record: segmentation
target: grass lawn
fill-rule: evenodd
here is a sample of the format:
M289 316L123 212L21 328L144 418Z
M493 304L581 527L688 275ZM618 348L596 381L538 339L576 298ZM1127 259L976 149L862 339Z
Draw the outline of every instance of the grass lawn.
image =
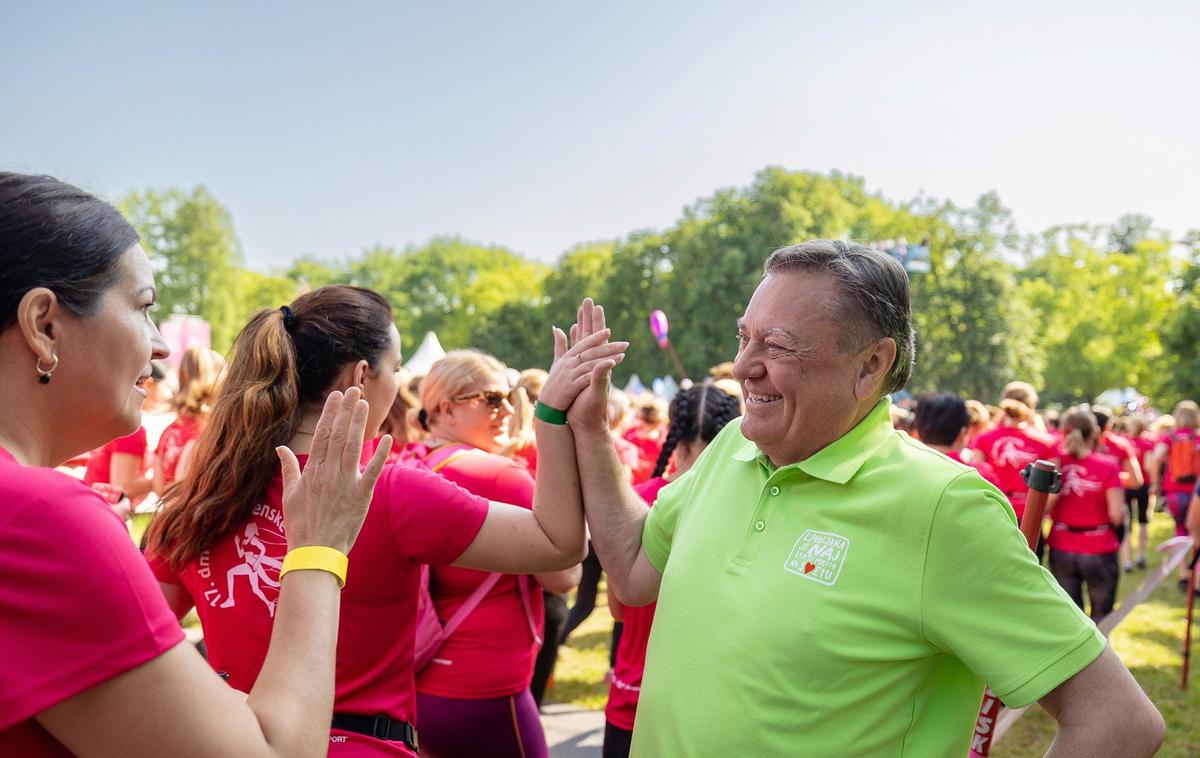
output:
M1111 637L1113 647L1165 717L1168 728L1166 740L1158 755L1169 758L1200 755L1200 671L1194 674L1187 693L1179 687L1182 640L1184 631L1185 599L1173 577L1165 581L1114 630ZM602 584L595 611L561 648L554 684L546 694L546 702L568 703L592 709L603 709L609 688L603 677L608 668L609 632L612 622ZM1056 733L1052 719L1035 706L1009 731L991 753L998 758L1042 756ZM1152 570L1162 558L1152 547L1173 535L1173 523L1167 514L1152 514L1149 562ZM1148 572L1136 571L1131 575L1122 574L1118 597L1123 598L1143 582ZM1200 638L1200 629L1193 636Z

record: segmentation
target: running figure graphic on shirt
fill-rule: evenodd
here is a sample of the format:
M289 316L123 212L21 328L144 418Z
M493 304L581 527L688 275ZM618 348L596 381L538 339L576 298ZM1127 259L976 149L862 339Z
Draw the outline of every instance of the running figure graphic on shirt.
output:
M1063 464L1062 469L1062 494L1068 494L1079 497L1098 491L1102 488L1102 483L1086 479L1087 468L1076 464Z
M227 573L227 599L218 607L229 608L235 606L234 589L235 580L239 576L246 576L252 592L267 605L269 615L273 617L277 601L269 599L263 591L260 583L276 589L281 585L278 579L273 579L268 573L268 569L274 569L276 578L283 564L280 560L267 555L266 547L259 538L257 525L252 522L246 525L243 537L234 536L234 545L238 555L244 562L229 569Z
M1019 470L1036 461L1038 457L1036 453L1025 449L1025 444L1020 438L1010 437L1005 437L996 441L991 454L994 464Z

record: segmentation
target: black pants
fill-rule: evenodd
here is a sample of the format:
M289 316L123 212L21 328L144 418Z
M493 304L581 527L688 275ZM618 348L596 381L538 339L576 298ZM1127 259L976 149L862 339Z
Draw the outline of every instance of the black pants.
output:
M1149 484L1137 489L1125 489L1126 503L1126 507L1131 528L1135 517L1138 522L1144 525L1149 523Z
M1090 617L1097 623L1113 609L1117 592L1119 574L1118 553L1095 554L1073 553L1051 548L1049 552L1049 570L1080 609L1084 610L1083 593L1083 584L1086 583L1091 608Z
M631 747L632 731L619 728L606 721L603 741L602 758L628 758Z
M560 640L565 641L573 631L587 619L594 610L602 568L594 549L589 542L589 551L587 556L581 564L582 575L575 602L571 608Z
M536 703L540 707L548 681L554 671L560 642L568 613L566 594L560 595L547 592L544 594L545 622L543 635L544 643L536 658L530 688L531 693Z

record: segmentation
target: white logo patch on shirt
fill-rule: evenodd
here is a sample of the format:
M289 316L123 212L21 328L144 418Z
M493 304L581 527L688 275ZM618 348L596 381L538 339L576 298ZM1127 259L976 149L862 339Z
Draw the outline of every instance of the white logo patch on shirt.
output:
M797 541L785 563L785 570L816 582L829 586L834 585L840 574L850 543L849 539L832 533L813 530L805 530Z

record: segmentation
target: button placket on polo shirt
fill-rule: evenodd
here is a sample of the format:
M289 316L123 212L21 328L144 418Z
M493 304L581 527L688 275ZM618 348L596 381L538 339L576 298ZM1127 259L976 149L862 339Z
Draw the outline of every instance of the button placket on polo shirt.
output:
M768 476L761 489L756 506L751 516L741 545L732 561L736 566L749 567L757 558L762 544L778 509L778 504L784 493L786 487L779 482L796 473L789 469L770 471Z

